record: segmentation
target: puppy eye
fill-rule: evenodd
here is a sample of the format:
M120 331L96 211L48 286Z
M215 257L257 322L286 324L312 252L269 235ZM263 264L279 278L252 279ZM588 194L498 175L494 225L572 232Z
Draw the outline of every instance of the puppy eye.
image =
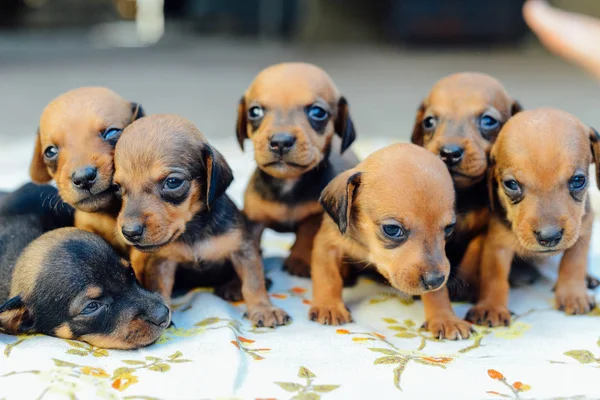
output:
M448 225L444 228L445 238L446 238L450 237L454 231L456 223L453 223Z
M323 121L329 117L329 113L326 110L319 106L315 105L311 106L310 106L306 112L309 118L316 121Z
M569 190L572 191L577 191L581 190L586 187L587 180L586 176L582 174L580 174L573 176L569 181Z
M430 117L426 117L422 122L422 125L425 130L430 131L434 130L437 124L437 121L435 117L433 116L428 116Z
M183 179L175 177L170 177L165 180L164 185L164 189L171 190L175 190L179 188L183 185L184 181Z
M122 132L122 130L117 128L108 128L103 132L101 133L102 139L106 141L113 142L117 143L116 142L120 136Z
M84 309L80 312L80 315L85 315L87 316L95 314L103 308L104 304L96 301L93 301L88 303Z
M495 118L489 115L485 114L484 114L480 117L479 122L479 127L482 133L485 135L494 131L498 129L500 125L500 121L499 121Z
M510 192L517 192L520 190L520 186L518 182L516 180L512 179L508 179L508 180L503 181L503 185L506 190Z
M384 224L386 225L382 225L381 229L385 236L396 241L405 239L406 235L406 233L402 227L398 225L394 224Z
M248 118L251 120L257 120L263 118L264 114L264 110L262 107L258 106L252 106L248 111Z
M55 160L58 155L58 148L55 146L48 146L44 151L44 157L48 160Z

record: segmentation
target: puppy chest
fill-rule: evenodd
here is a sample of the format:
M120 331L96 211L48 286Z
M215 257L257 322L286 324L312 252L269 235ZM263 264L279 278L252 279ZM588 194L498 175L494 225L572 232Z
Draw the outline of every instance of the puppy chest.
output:
M266 200L255 195L247 196L244 207L244 212L251 221L259 222L268 226L288 227L291 229L296 223L305 219L310 216L322 213L322 206L316 201L312 201L304 203L293 204L293 205Z
M231 258L232 254L240 249L242 245L242 233L239 229L222 235L216 236L203 239L191 244L185 243L177 243L169 253L169 257L183 263L191 263L212 262L223 261Z

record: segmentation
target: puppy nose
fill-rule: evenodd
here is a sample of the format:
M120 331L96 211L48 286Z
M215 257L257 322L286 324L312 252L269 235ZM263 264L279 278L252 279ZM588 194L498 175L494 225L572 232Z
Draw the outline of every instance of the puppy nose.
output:
M162 328L166 328L169 323L169 319L170 311L168 307L164 305L153 308L147 315L145 319L149 322L154 325Z
M287 133L277 133L270 138L269 147L272 152L278 153L282 155L290 151L295 143L296 139L295 137Z
M134 223L134 224L123 225L121 230L124 237L130 241L135 242L139 241L144 231L144 227L143 225Z
M443 146L442 146L439 152L441 159L449 166L453 166L461 162L463 157L464 149L458 145L452 144L448 144Z
M538 243L543 246L551 248L557 245L561 240L563 235L564 229L559 229L555 227L546 227L548 228L543 228L538 231L534 231L534 234Z
M89 189L94 183L97 176L97 169L93 167L88 166L80 169L74 172L71 177L73 183L76 187L84 189Z
M440 272L427 272L421 276L421 281L426 290L433 290L439 288L445 281L445 275Z

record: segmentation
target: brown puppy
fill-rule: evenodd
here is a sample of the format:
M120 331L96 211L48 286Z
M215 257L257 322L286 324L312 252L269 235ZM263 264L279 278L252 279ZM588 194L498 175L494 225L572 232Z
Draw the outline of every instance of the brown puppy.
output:
M519 113L504 126L491 152L490 187L494 210L483 250L480 301L467 315L467 320L491 326L507 325L511 322L508 307L509 286L507 280L513 257L544 257L563 253L556 288L556 307L570 314L588 313L594 305L594 299L588 296L586 285L587 257L592 228L593 216L587 195L589 163L594 162L600 172L600 138L595 130L584 125L573 115L555 109L538 109Z
M445 285L450 273L450 265L444 251L445 241L452 232L455 222L454 204L455 198L451 178L443 162L426 150L411 144L396 144L375 152L355 167L339 175L323 191L321 202L327 213L316 237L312 257L313 305L309 312L310 319L326 324L336 325L351 322L351 317L342 300L342 281L340 271L344 257L372 264L389 282L395 288L410 295L422 295L426 314L426 328L441 338L456 339L469 337L471 328L469 323L458 318L453 312Z
M321 69L313 65L301 63L283 63L266 68L258 75L247 90L238 107L237 137L242 150L244 140L250 137L254 146L254 156L258 166L247 187L244 199L244 213L253 224L255 240L259 243L265 227L281 232L294 232L297 238L285 263L284 268L293 275L309 276L313 239L319 227L322 216L322 209L318 201L322 189L339 173L355 165L359 161L351 151L346 151L356 136L345 98L341 96L330 77ZM333 140L336 133L342 140ZM344 158L339 154L346 152Z
M501 84L494 78L485 74L468 72L450 75L437 82L419 108L412 134L412 142L424 147L440 157L446 164L452 176L456 192L456 201L457 223L454 233L447 243L446 252L453 269L452 275L458 274L460 278L452 281L457 287L449 287L451 294L461 298L469 297L478 283L477 276L483 238L489 219L488 191L485 178L488 167L488 158L489 152L501 128L509 118L521 110L520 104L509 96ZM468 287L459 287L462 282L467 282Z
M259 252L249 234L244 217L225 193L233 179L232 171L220 153L207 143L206 139L191 122L174 115L155 115L140 119L126 128L116 148L114 181L120 188L123 204L118 219L118 226L126 242L134 247L131 252L131 261L136 273L143 272L145 287L158 292L166 299L170 298L178 263L193 263L197 269L224 269L231 263L242 282L242 294L247 306L249 319L257 326L273 326L286 324L290 319L285 312L271 304L266 290L263 267Z
M101 236L122 252L126 252L126 245L116 231L116 217L121 204L115 195L112 184L114 147L125 127L133 121L143 116L143 111L140 105L125 100L109 89L100 87L82 87L62 94L47 105L42 113L30 170L31 179L37 183L45 183L55 179L61 198L76 209L75 222L76 227L93 232Z

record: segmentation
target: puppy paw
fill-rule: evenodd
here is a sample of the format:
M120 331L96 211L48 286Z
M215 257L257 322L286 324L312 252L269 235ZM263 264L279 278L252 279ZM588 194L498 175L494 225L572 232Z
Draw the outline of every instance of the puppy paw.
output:
M215 287L214 294L229 302L235 302L242 301L243 299L241 288L241 282L237 277L224 284L219 286Z
M249 319L254 326L259 327L267 327L274 328L278 326L286 325L291 322L291 318L284 310L269 304L267 305L260 305L253 307L246 312L245 317Z
M581 287L568 286L562 287L558 286L556 290L555 297L556 308L561 311L563 311L567 314L571 315L584 314L589 313L596 306L594 298L588 295L585 285L581 285Z
M309 311L309 319L324 325L340 325L352 322L352 317L350 312L342 302L320 305L314 305Z
M310 277L310 266L302 260L298 258L289 256L285 261L283 269L292 275L302 277Z
M505 306L487 303L479 303L470 309L465 318L466 320L478 325L482 325L490 327L505 326L509 326L511 321L511 313Z
M470 323L461 319L455 315L451 314L452 315L444 315L436 316L428 320L423 324L423 328L431 332L436 338L441 339L456 340L469 338L474 331Z

